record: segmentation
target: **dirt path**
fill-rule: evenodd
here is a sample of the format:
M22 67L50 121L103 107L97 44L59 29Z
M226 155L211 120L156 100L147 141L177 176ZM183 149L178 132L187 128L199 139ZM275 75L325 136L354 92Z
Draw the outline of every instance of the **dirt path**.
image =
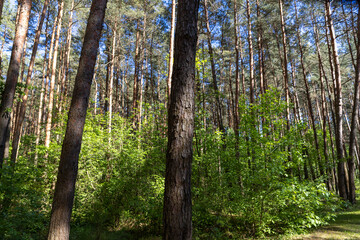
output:
M326 226L320 228L315 230L309 234L301 235L295 237L291 239L296 240L322 240L339 239L343 240L347 239L356 240L360 240L360 202L357 205L349 209L338 215L335 221Z

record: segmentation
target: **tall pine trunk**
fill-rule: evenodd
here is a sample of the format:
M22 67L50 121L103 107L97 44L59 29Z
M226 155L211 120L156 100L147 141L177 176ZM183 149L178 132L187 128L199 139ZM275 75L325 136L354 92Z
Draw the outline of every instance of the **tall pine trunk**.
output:
M356 118L358 114L359 108L358 110L359 104L359 95L360 73L360 44L358 44L356 48L357 49L356 68L356 72L354 86L354 92L353 107L351 119L350 139L349 148L348 168L349 172L349 188L350 192L349 193L348 200L352 203L356 203L355 184L355 167L354 158L355 152L356 122ZM358 14L357 27L357 38L360 39L360 0L358 0L359 10Z
M168 70L167 87L167 98L168 96L167 102L168 107L169 105L171 89L171 79L173 71L173 63L174 49L175 31L176 10L176 0L172 0L172 14L171 25L170 38L169 57L169 66Z
M164 232L163 239L168 240L183 240L192 238L191 189L191 166L193 154L192 146L194 123L194 112L195 108L194 95L195 61L197 37L197 20L198 16L199 0L179 0L178 5L178 13L175 37L174 60L174 67L172 79L171 97L170 106L168 112L168 144L166 158L166 171L165 182L164 205L163 211L164 215Z
M221 132L225 132L222 119L222 111L220 99L220 94L217 81L215 64L213 46L212 48L211 34L208 11L207 0L204 0L204 7L205 15L206 27L207 31L206 34L207 36L208 50L210 57L211 70L212 76L213 86L215 94L215 105L216 109L215 110L216 118L218 125L219 128Z
M254 65L253 48L252 31L251 16L250 1L248 0L246 2L247 21L248 27L248 37L249 57L249 64L250 70L249 74L250 82L250 104L253 104L255 100L254 101L255 94L255 90L254 71Z
M306 74L304 59L304 53L302 45L301 37L300 32L300 27L297 25L297 38L299 46L300 56L300 60L302 72L305 88L306 95L308 106L310 118L311 126L312 126L315 145L315 147L317 154L317 158L319 166L320 174L323 177L324 173L322 161L319 146L317 131L314 114L311 98L308 80ZM297 8L296 1L294 1L295 11L296 21L299 25L299 22Z
M325 0L325 6L327 18L327 23L330 35L332 54L332 56L334 63L335 88L335 112L336 122L335 135L338 163L338 182L339 194L344 200L348 199L347 187L345 173L345 166L343 142L343 111L342 96L341 75L340 66L336 43L335 32L333 24L331 15L331 11L330 0Z
M49 90L48 112L46 121L45 140L45 147L49 147L51 139L52 115L53 117L54 95L55 85L56 75L57 61L59 46L59 42L61 30L63 13L64 4L64 0L59 0L59 7L58 11L57 24L56 33L53 51L53 55L51 67L50 89Z
M29 87L35 63L35 59L39 43L41 31L44 21L46 13L49 0L45 0L41 14L37 30L35 36L33 48L29 66L26 80L25 85L25 89L22 98L20 109L18 113L18 119L16 124L15 129L12 145L11 162L15 162L17 158L19 144L20 142L20 137L25 116L25 112L26 110L28 97Z
M91 86L99 43L104 19L107 0L94 0L92 3L79 64L77 75L75 79L75 84L69 114L66 131L61 152L59 167L52 207L50 225L48 235L48 240L65 240L69 239L70 227L70 222L75 190L75 184L77 175L79 154L80 153L82 136L85 122Z
M15 36L8 70L0 108L0 168L2 167L4 156L6 149L5 149L8 133L10 131L9 127L10 121L10 115L13 105L14 98L17 81L18 81L21 57L24 51L24 45L26 37L28 30L32 1L30 0L23 0L19 2L19 7L18 5L19 13L18 22L16 28Z

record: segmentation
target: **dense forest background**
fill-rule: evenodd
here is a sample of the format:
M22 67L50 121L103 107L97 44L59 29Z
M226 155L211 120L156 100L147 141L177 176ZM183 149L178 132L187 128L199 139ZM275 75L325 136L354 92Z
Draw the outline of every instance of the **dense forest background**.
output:
M243 0L200 0L195 75L195 116L192 170L192 215L195 239L235 239L301 232L326 223L333 218L337 209L356 202L355 186L360 176L359 151L360 114L358 110L360 54L359 6L357 1ZM167 117L173 65L176 0L109 0L96 63L80 154L70 238L75 239L119 239L113 233L121 231L121 238L135 239L145 236L160 236L163 228L163 210L167 139ZM7 132L1 130L0 165L0 239L44 239L47 233L62 144L91 3L87 0L34 0L32 5L27 36L19 68L14 102L10 108L1 107L1 115L11 117ZM9 75L10 57L16 38L16 27L20 25L17 0L1 1L2 9L0 32L0 72L2 96L6 94L5 83Z

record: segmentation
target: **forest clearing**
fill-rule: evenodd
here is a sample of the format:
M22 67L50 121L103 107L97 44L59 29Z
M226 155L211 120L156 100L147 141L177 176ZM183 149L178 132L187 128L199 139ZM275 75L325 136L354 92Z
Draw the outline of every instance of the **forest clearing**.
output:
M119 239L162 239L166 240L215 239L359 239L360 121L359 101L360 93L360 0L88 0L0 0L0 239L18 240Z

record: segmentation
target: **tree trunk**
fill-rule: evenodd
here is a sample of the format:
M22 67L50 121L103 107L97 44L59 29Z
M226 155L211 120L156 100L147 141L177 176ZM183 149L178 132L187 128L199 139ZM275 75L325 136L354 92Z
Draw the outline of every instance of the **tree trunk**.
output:
M108 95L108 113L109 111L108 118L108 127L109 139L109 143L111 143L111 136L110 138L112 124L112 120L113 102L113 95L114 75L114 69L115 59L116 39L116 33L117 35L116 28L116 23L113 31L112 42L111 54L111 59L110 57L111 62L109 63L108 63L110 70L109 82Z
M260 22L258 22L257 26L258 36L258 54L259 68L260 88L260 93L263 94L265 93L266 87L264 76L264 59L263 42L263 38L262 33L263 35L262 23ZM260 13L260 5L259 0L256 0L257 14L257 20L260 21L261 18Z
M61 114L63 106L65 106L67 101L67 97L70 72L69 68L70 64L71 45L72 41L72 34L73 16L75 0L72 0L72 2L69 19L67 35L66 44L66 50L64 62L64 73L62 77L61 84L62 82L62 93L60 101L60 106L59 111Z
M4 39L1 46L0 55L0 78L2 75L2 64L3 52L6 41L7 31L7 29L5 25L4 34L3 32Z
M1 24L2 14L4 0L0 0L0 22Z
M328 182L328 186L332 185L334 190L334 182L336 177L334 171L330 168L331 164L329 158L327 148L327 132L326 128L327 122L327 115L328 117L326 102L325 86L323 77L327 78L326 77L323 70L322 58L320 48L319 42L318 29L315 20L314 14L312 11L312 19L314 31L315 39L316 49L318 60L319 77L320 81L321 93L321 110L323 141L323 148L325 160L327 167L327 173L332 176L332 183L329 179ZM331 130L329 127L329 132L331 135ZM333 149L332 152L333 154ZM333 156L334 158L334 153Z
M332 51L332 55L334 63L334 67L335 73L334 71L336 85L335 90L335 102L336 132L336 136L335 136L337 152L338 164L338 183L340 198L341 196L344 200L348 200L346 188L345 167L344 157L343 138L343 116L342 96L341 77L340 66L336 43L335 32L331 16L330 0L326 0L325 4L327 19L327 23L330 35Z
M192 239L191 200L191 165L193 152L192 147L194 120L194 112L195 108L194 95L195 59L196 54L197 32L197 24L199 0L179 0L178 5L178 13L175 37L174 60L174 67L172 81L171 98L168 116L168 143L167 152L164 201L164 232L163 239L168 240L179 240Z
M46 87L46 83L47 61L48 49L47 45L49 40L48 27L49 29L49 10L48 13L46 26L45 33L46 37L45 42L45 52L43 60L43 67L42 78L40 84L40 92L39 107L37 117L37 124L35 132L36 137L35 144L37 146L39 145L41 134L41 125L43 117L44 100L45 91ZM35 154L35 164L36 164L38 157L38 151L36 151Z
M51 75L50 83L49 96L48 109L48 113L46 121L46 126L45 147L49 147L51 139L51 134L52 118L54 102L54 94L55 82L56 74L57 62L59 43L61 29L62 23L63 12L64 4L64 0L59 0L58 18L56 31L56 35L54 45L54 51L52 60Z
M175 30L176 11L176 0L172 0L172 14L171 25L170 38L169 57L169 66L168 70L167 87L167 93L168 101L167 106L169 106L170 97L171 89L171 80L173 69L173 62L174 48Z
M315 148L317 153L317 158L319 166L320 174L322 176L324 175L323 166L320 152L318 138L317 131L313 109L311 99L309 86L306 74L305 67L304 58L304 54L302 46L298 16L296 1L294 1L295 11L296 20L297 24L297 37L299 46L300 56L300 60L305 88L306 96L308 104L310 118L313 131L314 140L315 144Z
M24 51L24 44L26 37L28 29L30 14L31 10L32 2L31 0L23 0L19 2L19 19L16 28L15 36L7 76L3 93L2 98L0 109L0 167L1 169L4 158L5 150L5 145L9 129L10 118L11 108L12 110L16 86L18 80L21 57Z
M239 65L239 46L238 42L237 23L237 0L234 0L234 29L235 49L236 54L235 57L235 90L234 111L234 123L235 143L235 156L238 160L240 156L239 149L239 144L240 139L239 132L239 96L240 92Z
M250 75L249 73L250 81L250 104L253 104L254 102L255 91L254 90L255 86L254 81L254 61L253 52L252 33L251 15L250 8L250 4L249 0L246 1L247 7L247 14L248 32L248 37L249 55L249 59Z
M143 82L144 76L146 79L146 71L144 71L144 59L145 61L145 65L147 65L147 62L145 58L146 52L146 41L147 37L146 33L147 29L147 15L146 6L145 4L144 9L145 13L143 23L143 28L141 45L140 50L141 48L140 59L141 66L140 70L141 74L140 77L140 81L138 85L139 101L139 107L136 118L136 122L138 123L138 130L141 130L141 122L143 109Z
M215 93L215 99L216 111L215 109L217 123L219 128L221 132L225 132L222 119L222 113L220 99L220 93L218 87L216 76L215 62L214 57L214 52L212 47L211 38L211 34L209 20L207 5L207 0L204 0L204 5L205 17L207 33L206 32L207 37L208 49L210 57L211 70L212 74L213 86Z
M134 78L133 93L132 106L133 128L135 129L137 125L137 118L136 118L138 110L138 99L140 83L139 73L140 57L140 33L139 26L140 22L138 19L137 23L136 38L135 55L135 59Z
M30 84L31 78L33 72L33 68L35 63L35 59L39 42L40 38L41 31L44 21L46 13L49 0L45 0L41 14L37 30L35 36L33 48L31 57L28 70L27 76L25 84L25 89L23 94L21 103L20 110L18 113L18 119L15 127L15 131L13 139L12 146L11 160L12 162L16 162L20 140L21 131L25 115L27 104L29 88L28 88Z
M290 102L289 89L288 71L287 67L288 63L287 50L286 36L285 25L283 10L283 4L282 0L279 0L280 15L281 25L282 38L283 50L283 66L282 66L284 82L285 93L285 97L287 105L286 112L287 130L290 130L290 113L289 106Z
M348 168L349 172L349 190L350 190L348 198L349 201L354 204L356 202L355 185L355 165L354 161L355 149L356 125L356 120L358 113L359 109L359 95L360 73L360 44L357 45L356 71L354 86L354 92L353 107L351 119L350 139L349 148ZM360 39L360 0L358 0L359 10L358 9L357 31L357 38Z
M92 2L90 13L86 30L77 74L70 108L66 131L61 153L58 173L52 207L50 225L48 235L48 240L65 240L69 239L70 227L70 221L74 196L76 179L78 166L78 160L81 147L81 142L85 121L89 98L99 44L104 19L107 0L97 0Z
M351 61L355 71L356 71L356 65L352 48L351 41L349 35L350 29L349 29L346 17L344 6L344 4L341 4L343 16L343 18L345 25L345 30L346 40L349 48L349 52L351 59Z

